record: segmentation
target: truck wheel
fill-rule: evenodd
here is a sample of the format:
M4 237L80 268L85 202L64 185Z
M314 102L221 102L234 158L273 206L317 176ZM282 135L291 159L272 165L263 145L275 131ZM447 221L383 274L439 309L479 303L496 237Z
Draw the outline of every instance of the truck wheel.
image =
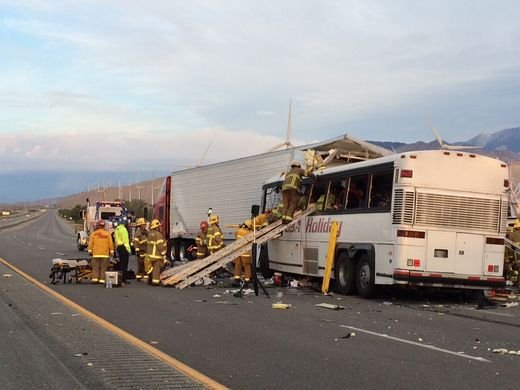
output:
M335 286L335 290L339 293L346 295L353 294L355 293L355 264L354 260L349 257L347 252L343 251L340 254L335 264L334 268Z
M357 290L360 296L364 298L369 298L373 297L376 291L375 280L375 274L374 265L370 258L368 254L364 253L360 258L358 264L356 274L356 284Z

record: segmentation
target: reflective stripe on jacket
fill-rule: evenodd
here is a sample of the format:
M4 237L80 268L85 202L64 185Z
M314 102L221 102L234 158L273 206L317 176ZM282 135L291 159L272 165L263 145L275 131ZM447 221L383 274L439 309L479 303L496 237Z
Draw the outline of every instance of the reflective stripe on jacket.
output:
M195 240L197 247L197 257L204 257L208 255L208 248L207 244L208 240L207 233L205 235L201 230L197 235L195 239Z
M156 260L161 259L166 255L167 249L166 241L164 239L161 233L157 230L150 230L148 234L147 241L147 249L146 253L151 262Z
M207 233L208 241L208 245L207 243L208 248L212 253L220 249L224 246L223 239L223 234L221 230L218 225L214 224L209 226Z
M89 255L95 258L107 258L114 255L114 247L111 234L107 231L102 228L99 228L92 233L89 240L88 251Z
M136 253L139 252L144 255L145 253L146 255L147 245L147 231L141 228L137 228L136 232L132 241L133 244L135 249Z
M284 181L282 187L282 191L290 190L291 189L295 189L299 191L301 190L301 180L304 175L305 177L305 171L301 168L294 167L286 173Z

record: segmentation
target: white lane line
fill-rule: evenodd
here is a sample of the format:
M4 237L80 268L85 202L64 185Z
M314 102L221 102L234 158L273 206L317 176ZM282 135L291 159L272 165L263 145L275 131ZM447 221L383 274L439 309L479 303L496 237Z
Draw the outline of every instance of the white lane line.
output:
M65 256L65 254L60 252L55 252L56 254L61 256Z
M38 249L43 250L45 250L45 248L40 246L39 245Z
M491 361L486 359L482 357L473 356L448 350L442 348L436 347L432 345L422 344L421 343L399 338L385 334L375 332L350 326L344 325L338 325L341 327L376 336L416 346L441 352L452 355L482 362L486 362L490 363Z

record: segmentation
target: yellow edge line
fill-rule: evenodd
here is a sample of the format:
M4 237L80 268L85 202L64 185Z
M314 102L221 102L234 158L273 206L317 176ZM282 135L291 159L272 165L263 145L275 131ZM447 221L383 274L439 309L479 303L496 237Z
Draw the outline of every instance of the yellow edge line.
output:
M0 257L0 262L14 271L44 291L53 296L63 303L92 320L99 325L136 346L156 357L170 366L178 370L189 377L199 382L210 389L214 389L223 390L228 388L167 354L150 345L118 327L100 317L48 287Z

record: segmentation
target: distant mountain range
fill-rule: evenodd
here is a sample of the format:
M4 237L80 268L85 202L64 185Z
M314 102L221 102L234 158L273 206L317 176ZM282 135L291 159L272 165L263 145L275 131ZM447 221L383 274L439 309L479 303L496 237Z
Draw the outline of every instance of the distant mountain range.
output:
M472 146L476 146L475 151L480 154L485 154L497 157L507 162L516 161L520 161L520 127L515 128L505 129L489 134L481 134L466 141L457 142L448 145ZM439 149L439 143L435 140L430 142L417 142L408 144L399 142L366 141L377 145L398 152L417 150L424 150ZM446 144L449 143L442 141Z

